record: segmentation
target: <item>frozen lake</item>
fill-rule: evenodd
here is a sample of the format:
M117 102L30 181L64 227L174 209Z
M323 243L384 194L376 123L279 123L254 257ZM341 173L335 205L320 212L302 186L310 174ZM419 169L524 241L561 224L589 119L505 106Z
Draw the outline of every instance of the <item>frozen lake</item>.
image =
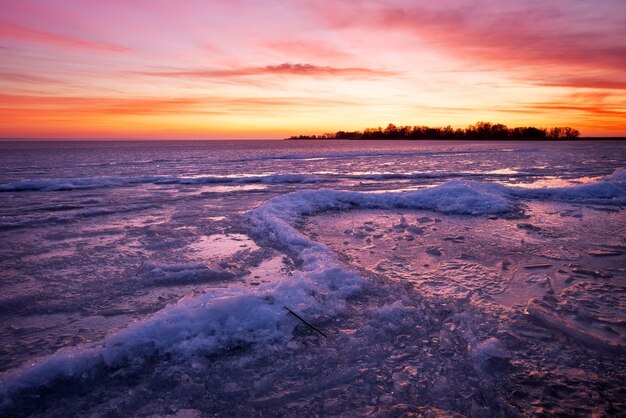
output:
M529 142L379 141L216 141L212 142L100 142L0 143L0 415L5 416L410 416L609 416L626 414L626 142Z

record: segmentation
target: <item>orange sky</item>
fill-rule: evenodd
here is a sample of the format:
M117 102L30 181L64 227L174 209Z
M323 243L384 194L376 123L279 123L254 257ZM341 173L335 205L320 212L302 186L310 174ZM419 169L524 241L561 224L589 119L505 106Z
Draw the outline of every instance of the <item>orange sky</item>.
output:
M335 0L331 1L193 0L55 0L0 0L0 137L53 138L281 138L286 136L398 124L464 127L481 119L516 126L572 126L589 136L626 136L626 2L619 0L513 0L509 1L461 0Z

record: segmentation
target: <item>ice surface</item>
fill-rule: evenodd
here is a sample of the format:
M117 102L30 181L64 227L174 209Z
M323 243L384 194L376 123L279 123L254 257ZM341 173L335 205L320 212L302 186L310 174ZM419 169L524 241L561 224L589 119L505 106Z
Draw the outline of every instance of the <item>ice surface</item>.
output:
M619 415L625 408L620 384L626 365L623 355L626 235L623 208L626 197L623 145L570 144L554 150L551 144L423 144L366 144L358 153L337 142L318 150L295 144L281 151L261 147L247 153L236 147L179 149L170 155L126 153L87 165L94 153L54 166L25 170L9 161L0 187L10 199L0 211L2 248L0 352L2 413L13 416L122 415L145 416L267 415L296 416L318 415L429 416ZM285 310L286 306L329 336L322 337ZM556 177L564 187L523 188ZM211 185L266 185L242 192Z

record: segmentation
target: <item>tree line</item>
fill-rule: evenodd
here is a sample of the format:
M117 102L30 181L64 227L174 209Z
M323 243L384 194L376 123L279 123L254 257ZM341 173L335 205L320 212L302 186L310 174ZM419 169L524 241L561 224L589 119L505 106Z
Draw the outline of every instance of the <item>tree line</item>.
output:
M292 136L287 139L419 139L460 139L483 140L500 140L504 139L523 140L544 140L575 139L580 136L580 132L576 129L569 127L554 127L550 128L522 127L509 128L505 125L486 122L478 122L464 129L460 128L454 129L450 125L443 127L413 126L397 126L391 123L387 127L367 128L362 131L340 131L318 135L306 135Z

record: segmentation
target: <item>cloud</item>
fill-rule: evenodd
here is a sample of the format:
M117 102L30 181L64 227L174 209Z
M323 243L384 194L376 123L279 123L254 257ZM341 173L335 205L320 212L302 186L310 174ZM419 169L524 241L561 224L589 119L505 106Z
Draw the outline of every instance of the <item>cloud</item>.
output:
M356 67L342 67L320 66L309 64L300 64L284 63L277 65L270 65L262 67L248 67L232 69L208 69L186 70L164 71L151 71L139 72L143 75L166 77L195 78L206 78L210 79L242 77L256 76L277 75L307 76L314 77L346 77L350 78L371 77L383 77L398 74L394 72Z
M117 45L109 43L78 38L34 29L4 20L0 20L0 39L9 39L15 41L22 41L72 49L90 50L104 52L129 52L130 49Z
M523 102L491 110L498 113L527 115L532 120L537 118L542 119L546 116L551 120L561 121L552 123L572 125L579 129L585 129L596 134L605 131L623 131L626 118L626 101L618 94L614 94L609 91L577 91L572 93L560 95L548 100Z
M588 117L604 117L608 120L626 120L626 101L619 96L605 91L589 91L587 92L577 92L564 95L552 101L528 103L526 107L533 110L544 111L558 111L562 113L578 114L582 114Z
M234 112L261 111L279 107L310 108L326 108L330 106L353 106L358 104L347 100L316 99L300 97L282 97L270 98L248 97L223 97L215 96L211 97L145 98L102 98L35 95L22 95L0 94L0 116L6 117L12 115L18 116L35 115L42 117L57 115L73 116L117 116L140 115L144 116L182 114L229 114Z
M536 83L539 85L557 87L570 87L596 89L621 90L626 90L626 81L618 79L617 80L610 76L605 78L589 76L590 77L559 77L544 79Z
M580 113L582 113L588 116L612 116L622 118L620 119L626 118L626 110L618 108L607 107L606 105L584 105L574 104L552 103L537 103L529 106L530 110L535 110L562 111Z
M0 81L6 81L12 83L35 84L54 84L56 85L63 84L63 82L58 80L46 77L35 75L13 72L6 72L0 71Z
M483 0L442 1L434 3L396 0L378 1L339 1L328 7L315 6L321 19L329 28L346 33L358 29L366 42L369 36L379 36L380 32L402 33L414 38L417 45L427 46L447 53L480 69L495 69L510 72L526 72L531 80L541 80L546 69L557 68L563 71L566 85L572 87L587 87L616 88L615 80L626 79L626 28L623 4L614 0L600 0L586 5L557 0L528 0L524 2L495 2ZM603 76L592 76L600 72ZM354 13L356 7L360 12Z
M0 115L6 116L14 114L24 117L39 117L43 118L63 116L68 117L102 116L149 115L175 114L191 112L202 113L192 108L202 102L200 100L187 98L109 98L75 97L35 95L15 95L1 94L0 99Z

